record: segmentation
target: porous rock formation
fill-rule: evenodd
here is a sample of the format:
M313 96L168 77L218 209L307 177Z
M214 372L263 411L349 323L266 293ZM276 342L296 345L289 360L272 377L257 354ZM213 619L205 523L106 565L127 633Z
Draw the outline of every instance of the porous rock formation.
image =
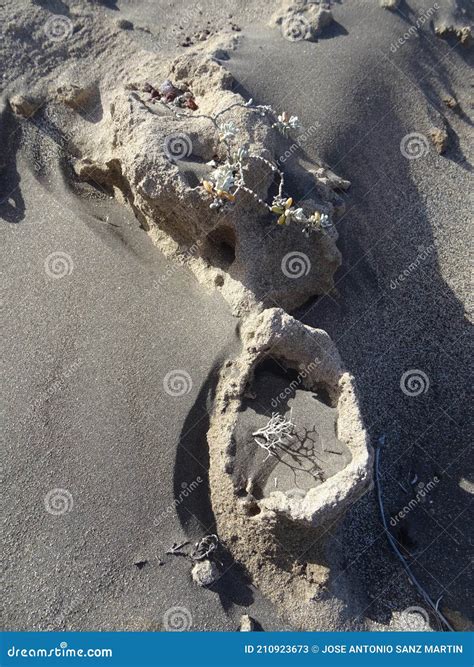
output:
M223 122L232 121L237 128L239 145L247 145L251 153L261 156L274 163L278 156L278 134L267 117L244 105L243 98L230 90L232 80L226 70L212 60L188 56L178 59L171 68L170 76L175 84L189 86L199 105L199 110L177 117L176 110L159 103L151 105L147 95L142 92L144 81L133 82L127 88L108 92L108 116L99 125L100 138L74 166L80 178L91 179L120 191L159 247L166 253L188 264L202 283L218 288L237 314L248 312L258 304L264 307L277 304L287 310L292 310L313 295L332 291L334 274L340 263L340 254L335 244L336 230L313 229L307 237L302 232L302 226L295 222L282 227L276 224L276 217L246 192L240 192L234 204L217 211L210 208L211 199L200 183L213 171L208 164L213 158L225 159L224 147L213 124L202 114L215 114L233 104L239 104L221 117ZM325 211L331 222L341 210L341 200L336 191L347 188L349 184L320 165L312 165L305 170L293 161L292 169L311 179L312 191L299 205L310 211ZM246 184L263 200L270 201L276 174L263 162L255 159L246 174ZM304 266L294 279L289 253L303 259Z
M79 180L90 180L108 189L132 207L141 225L165 254L189 266L201 283L220 291L235 313L243 317L241 353L221 370L209 434L211 498L219 535L237 560L241 561L263 591L286 608L297 627L313 627L307 608L300 601L314 599L315 588L322 588L330 573L316 538L327 534L327 529L371 484L371 450L362 424L351 376L343 368L336 349L326 332L306 327L287 313L313 296L332 291L334 274L341 262L334 223L343 208L339 192L351 185L322 165L290 161L294 181L311 179L311 192L298 205L309 211L320 210L328 216L329 228L316 228L306 235L298 221L279 227L274 216L249 193L241 192L233 205L217 210L209 208L212 200L201 184L212 168L207 162L224 158L224 148L214 125L201 114L212 115L238 102L222 119L234 121L241 144L248 144L250 151L274 163L286 148L269 118L244 105L243 98L231 90L232 79L225 69L205 56L188 55L154 69L152 57L147 55L132 81L90 83L82 88L62 82L43 104L63 105L66 119L76 113L66 130L74 146L73 168ZM338 437L350 448L351 462L323 484L308 490L304 497L292 498L278 491L262 499L237 494L231 475L235 445L234 434L237 415L245 391L251 386L255 368L270 353L285 366L296 370L311 368L304 380L306 389L323 383L338 411ZM180 119L167 105L152 102L144 90L146 81L156 85L165 78L192 91L199 108ZM246 184L262 199L270 202L275 190L275 173L259 160L246 175ZM303 269L296 278L283 269L285 257L292 254L303 258ZM81 124L79 116L92 111L98 97L100 113L97 122ZM12 100L12 110L21 116L35 111L20 100ZM290 554L304 551L309 543L306 565Z

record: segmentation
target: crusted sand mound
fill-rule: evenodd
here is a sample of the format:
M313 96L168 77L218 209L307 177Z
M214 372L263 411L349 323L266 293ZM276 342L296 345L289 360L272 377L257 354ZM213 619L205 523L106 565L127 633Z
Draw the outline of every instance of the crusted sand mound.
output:
M343 368L335 346L325 332L304 325L280 309L268 309L246 319L242 329L242 352L233 362L229 362L222 373L209 433L211 493L219 534L231 547L237 558L246 565L255 581L273 599L282 604L294 623L302 627L311 627L311 609L306 605L328 581L331 565L327 563L324 553L324 545L330 533L330 527L359 496L372 486L372 451L361 420L352 378ZM337 437L350 451L350 458L345 466L321 484L314 485L301 494L286 493L276 490L260 498L256 492L255 479L234 476L237 453L242 444L235 435L244 396L253 392L255 370L269 356L285 367L295 369L300 379L297 383L308 391L325 392L337 410ZM300 563L301 544L308 544L306 563Z
M220 291L235 313L244 317L242 332L243 349L239 357L222 371L209 434L211 457L211 498L220 537L266 593L292 613L295 626L315 627L299 601L312 599L316 588L325 584L330 570L324 559L322 538L328 527L370 484L371 455L359 416L351 378L342 368L334 345L323 331L307 328L287 313L314 295L330 292L341 257L336 245L337 235L334 223L344 208L339 193L350 185L321 164L291 160L291 182L302 183L303 196L294 201L284 182L286 164L280 157L293 148L296 120L286 113L250 103L232 90L233 80L227 71L207 56L191 54L168 63L135 54L129 74L123 62L116 80L110 70L103 78L84 77L79 85L72 77L49 77L46 96L34 93L9 100L13 112L49 135L53 118L67 162L78 180L96 183L128 204L158 247L170 257L189 266L201 283ZM280 488L258 497L250 479L235 481L236 421L245 392L252 391L255 369L270 354L284 366L301 374L304 391L323 386L337 415L337 436L349 454L322 484L307 484L304 493L293 495ZM291 553L293 544L299 547L316 542L304 566ZM273 592L290 574L291 584L276 596ZM328 615L334 612L328 601Z
M219 397L217 401L213 426L210 435L211 445L220 452L220 466L228 474L232 472L236 453L235 428L244 395L252 390L253 380L256 369L269 356L285 367L294 369L302 379L295 381L309 391L325 392L338 412L336 426L338 439L347 447L351 455L350 460L345 467L322 484L310 489L301 497L293 497L280 491L275 491L261 500L254 498L251 492L251 480L240 486L248 491L245 497L244 510L253 513L265 510L319 527L337 516L371 486L372 455L360 416L351 376L342 367L336 347L325 332L304 325L280 309L267 309L263 313L247 318L242 330L243 349L241 354L228 369L222 379Z
M103 120L92 128L97 137L88 137L74 169L80 178L93 180L119 190L134 210L140 221L163 251L188 264L201 282L218 288L236 313L243 313L260 303L264 307L276 304L290 311L314 295L330 291L333 286L333 276L340 263L333 220L341 211L341 200L336 191L350 185L320 165L292 166L296 178L305 177L310 182L309 195L290 208L291 224L277 224L289 200L280 183L284 171L277 161L282 150L291 145L291 140L281 135L276 126L282 125L266 107L249 106L241 96L231 91L232 79L222 67L208 58L187 55L175 61L168 70L172 85L191 92L198 109L180 108L149 97L156 84L152 70L148 76L153 85L143 79L107 92ZM234 183L232 191L226 183L226 172ZM280 204L271 210L278 194Z

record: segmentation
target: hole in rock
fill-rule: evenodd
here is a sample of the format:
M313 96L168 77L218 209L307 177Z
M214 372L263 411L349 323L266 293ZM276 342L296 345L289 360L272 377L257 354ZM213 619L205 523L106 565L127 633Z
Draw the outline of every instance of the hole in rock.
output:
M347 466L351 459L351 453L346 444L338 439L336 426L338 417L337 403L331 399L328 389L324 384L313 384L309 390L303 382L315 368L303 368L299 371L285 367L283 360L268 356L256 368L250 390L243 400L234 435L237 444L234 462L233 480L236 485L243 479L253 480L252 493L258 500L275 492L282 492L294 499L303 498L310 488L318 486ZM279 429L283 421L283 430Z
M261 511L260 507L257 506L259 505L255 505L248 509L247 512L248 516L256 516L261 513Z
M211 265L222 270L227 271L231 266L235 260L236 256L235 250L236 244L236 238L234 230L229 226L221 226L214 230L208 235L203 252L203 256L208 260Z

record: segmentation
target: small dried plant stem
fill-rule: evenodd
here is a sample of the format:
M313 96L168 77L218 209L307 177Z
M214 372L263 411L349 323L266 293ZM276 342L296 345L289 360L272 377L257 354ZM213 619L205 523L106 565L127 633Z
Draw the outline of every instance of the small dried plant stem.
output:
M220 116L235 108L244 108L249 110L267 114L271 112L275 116L275 112L271 109L259 105L253 106L240 102L233 103L224 109L213 115L188 113L179 112L169 106L158 100L163 107L169 110L178 118L191 118L195 119L200 118L210 120L219 135L220 129L217 120ZM237 164L240 178L240 182L233 194L235 195L240 191L244 191L249 194L264 207L271 212L271 206L267 203L248 187L244 185L245 179L242 169L242 165L240 161ZM282 199L284 186L284 174L276 165L265 158L256 154L252 154L247 157L258 160L264 163L275 173L279 175L278 197ZM232 147L228 140L221 136L220 140L226 147L227 158L230 162L232 154Z
M236 191L234 193L234 197L240 189L241 190L245 192L246 192L251 195L254 199L267 209L271 211L271 207L261 198L252 190L246 186L242 184L239 184Z
M431 608L443 625L450 631L454 631L453 627L438 608L438 606L433 600L418 580L398 547L395 539L392 535L388 527L383 504L379 469L380 451L381 447L379 442L379 446L375 450L375 482L379 507L383 526L387 539L394 552L401 562L408 576L424 600Z
M271 456L276 456L275 451L277 445L283 445L286 440L293 435L295 426L292 420L292 410L288 419L277 413L273 413L266 426L252 433L256 444L268 452L265 461Z

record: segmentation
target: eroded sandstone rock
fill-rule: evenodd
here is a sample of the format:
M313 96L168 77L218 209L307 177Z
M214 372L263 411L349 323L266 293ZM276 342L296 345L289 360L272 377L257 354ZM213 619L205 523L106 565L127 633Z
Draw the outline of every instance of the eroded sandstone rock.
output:
M15 115L25 118L28 118L34 115L34 114L41 105L41 103L38 99L31 96L20 94L18 94L13 96L9 99L9 103L12 110Z
M216 565L211 561L206 559L195 563L192 569L192 579L199 585L205 587L212 585L219 577L219 571Z
M333 22L333 15L328 5L323 4L307 3L301 0L284 0L281 6L273 16L271 23L279 26L283 36L291 41L298 41L303 39L313 41L320 37L325 28Z
M276 173L268 164L276 165L283 146L291 142L280 135L268 117L245 105L241 96L229 90L231 79L227 71L212 60L187 56L175 60L170 73L176 86L190 88L200 110L176 115L176 108L150 102L149 97L141 92L144 82L111 91L108 96L108 114L100 124L101 135L97 151L92 146L75 165L75 171L81 177L120 190L156 243L164 252L189 265L201 282L214 289L218 288L237 314L247 312L258 304L264 307L276 304L291 311L313 295L331 291L335 272L342 261L335 242L337 238L334 222L343 209L341 197L337 192L350 184L317 164L301 164L292 159L291 170L312 194L296 204L307 212L320 211L327 221L326 227L315 228L306 236L303 224L277 225L277 218L257 200L270 202ZM231 122L236 130L236 146L245 146L254 157L245 173L245 183L256 195L242 190L234 202L217 211L210 208L212 197L201 184L210 178L216 162L225 161L225 147L214 124L204 114L213 115L235 104L219 121Z

